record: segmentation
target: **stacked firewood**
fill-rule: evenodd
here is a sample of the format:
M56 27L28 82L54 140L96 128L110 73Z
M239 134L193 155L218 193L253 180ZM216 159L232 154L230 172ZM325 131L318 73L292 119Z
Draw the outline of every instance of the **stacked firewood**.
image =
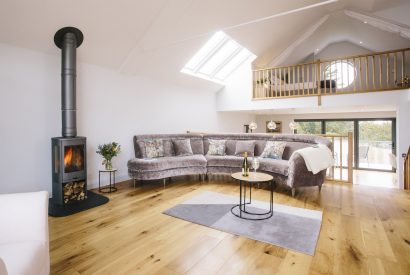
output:
M80 201L86 199L85 190L85 183L84 181L80 181L78 182L74 182L66 183L64 186L64 203L67 204L76 201Z

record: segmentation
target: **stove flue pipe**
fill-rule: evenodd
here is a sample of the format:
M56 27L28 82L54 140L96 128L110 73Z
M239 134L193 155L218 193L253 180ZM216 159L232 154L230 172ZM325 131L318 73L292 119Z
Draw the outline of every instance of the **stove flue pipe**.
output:
M56 32L54 39L55 45L62 50L61 91L62 126L62 137L77 137L76 116L76 48L82 44L83 40L83 34L79 29L72 27L65 27Z

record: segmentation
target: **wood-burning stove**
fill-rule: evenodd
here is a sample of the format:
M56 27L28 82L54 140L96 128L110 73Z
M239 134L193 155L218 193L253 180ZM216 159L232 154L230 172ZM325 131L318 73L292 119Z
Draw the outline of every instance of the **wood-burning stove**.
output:
M58 137L56 138L52 138L52 169L53 191L53 197L54 203L62 205L81 201L87 199L87 180L86 157L86 138L84 137L66 138Z
M62 121L62 137L56 137L52 138L52 190L53 197L49 202L49 214L53 216L65 216L103 204L108 202L108 198L91 192L87 192L87 169L86 146L86 137L77 137L76 118L76 48L80 46L83 41L83 34L79 29L72 27L65 27L56 32L54 39L55 45L62 50L61 83L61 99Z

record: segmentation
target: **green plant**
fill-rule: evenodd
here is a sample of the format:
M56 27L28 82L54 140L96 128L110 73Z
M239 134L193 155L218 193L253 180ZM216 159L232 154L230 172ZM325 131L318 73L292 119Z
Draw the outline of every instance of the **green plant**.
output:
M98 151L97 149L96 153L102 155L104 159L102 163L104 166L107 162L111 162L112 158L118 155L121 151L121 147L118 143L114 142L110 142L112 143L109 143L101 145L98 146Z

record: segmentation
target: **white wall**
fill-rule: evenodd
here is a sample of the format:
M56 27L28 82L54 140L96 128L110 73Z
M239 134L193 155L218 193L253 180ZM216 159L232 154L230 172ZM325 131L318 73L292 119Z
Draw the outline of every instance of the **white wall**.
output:
M78 64L77 97L77 112L78 135L87 136L88 182L90 187L98 186L98 170L100 166L101 157L95 153L98 144L116 141L121 144L123 152L114 161L114 165L118 168L117 181L127 179L126 161L133 157L132 137L136 134L161 133L182 133L188 130L204 132L242 132L244 124L250 121L252 116L247 114L227 113L218 113L216 109L215 94L211 92L197 91L178 86L161 83L154 79L123 76L113 71L87 64ZM61 136L60 69L60 55L52 56L0 43L0 90L1 94L0 107L0 153L0 193L46 190L51 191L51 137Z
M360 46L359 46L347 41L342 41L344 42L333 43L329 45L325 48L320 50L319 52L315 54L315 60L325 60L338 58L347 56L351 56L362 55L371 53L371 51Z

